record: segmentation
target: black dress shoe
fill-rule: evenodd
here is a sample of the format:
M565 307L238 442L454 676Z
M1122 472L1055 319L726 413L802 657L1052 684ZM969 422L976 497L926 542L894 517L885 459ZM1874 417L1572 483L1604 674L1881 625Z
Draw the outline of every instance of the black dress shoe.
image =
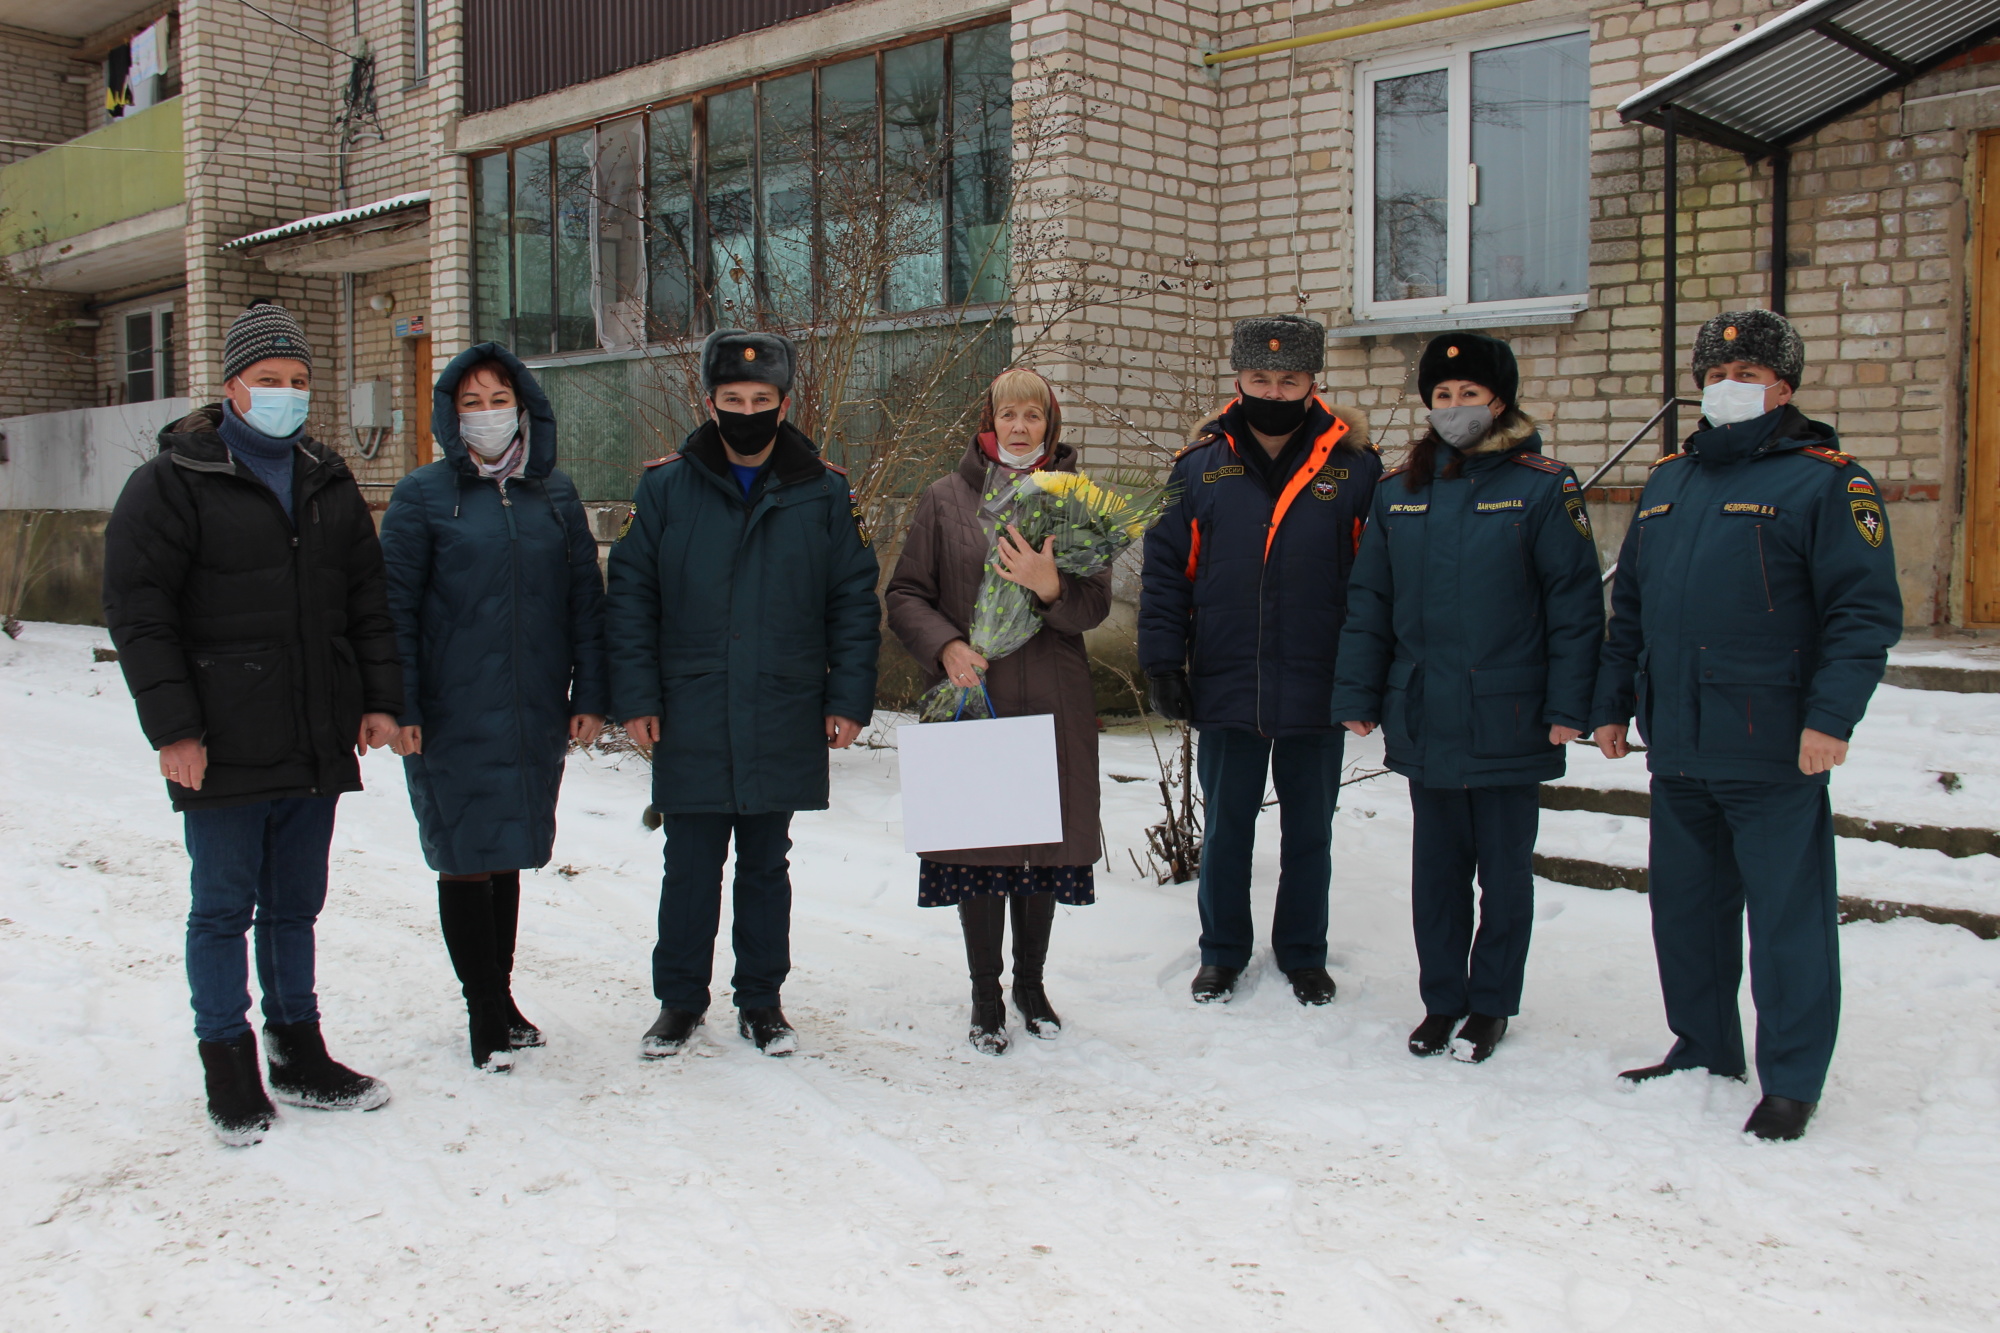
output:
M1508 1017L1475 1014L1469 1015L1451 1045L1451 1054L1454 1059L1469 1063L1480 1063L1489 1058L1505 1036L1509 1023Z
M1681 1066L1663 1062L1655 1065L1621 1071L1618 1077L1622 1080L1635 1085L1693 1069L1700 1070L1700 1066ZM1719 1077L1725 1077L1738 1082L1747 1082L1747 1076L1744 1072L1725 1073L1705 1071Z
M663 1006L657 1018L642 1037L640 1053L642 1059L655 1060L672 1056L681 1052L703 1021L703 1014Z
M1287 973L1297 1000L1301 1005L1318 1006L1331 1003L1335 997L1337 987L1334 980L1323 966L1293 970Z
M1807 1124L1815 1113L1817 1104L1773 1095L1764 1095L1744 1125L1744 1132L1766 1141L1792 1141L1803 1137Z
M1233 997L1235 987L1243 969L1208 965L1203 965L1198 970L1191 985L1192 998L1198 1003L1228 1003Z
M778 1005L764 1007L747 1007L739 1010L739 1035L753 1041L762 1053L773 1057L793 1054L798 1048L797 1035Z
M1408 1041L1408 1049L1412 1055L1423 1057L1433 1056L1444 1052L1450 1044L1454 1029L1459 1020L1455 1015L1427 1014L1426 1018L1411 1032Z

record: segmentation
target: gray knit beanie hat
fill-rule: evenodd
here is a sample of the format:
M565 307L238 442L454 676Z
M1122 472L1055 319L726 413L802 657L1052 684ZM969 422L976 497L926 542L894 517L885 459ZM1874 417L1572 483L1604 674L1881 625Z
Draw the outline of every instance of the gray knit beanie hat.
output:
M1801 336L1784 316L1770 311L1754 309L1721 313L1707 321L1698 332L1693 349L1693 373L1697 389L1701 387L1709 369L1735 360L1766 366L1796 390L1806 362Z
M1234 326L1230 354L1231 369L1236 371L1261 370L1279 372L1296 371L1317 374L1324 369L1325 331L1321 324L1304 316L1281 314L1242 320Z
M269 302L257 302L238 315L227 332L224 345L224 382L231 380L257 361L270 358L284 358L302 361L310 370L312 363L312 353L301 326L288 310Z

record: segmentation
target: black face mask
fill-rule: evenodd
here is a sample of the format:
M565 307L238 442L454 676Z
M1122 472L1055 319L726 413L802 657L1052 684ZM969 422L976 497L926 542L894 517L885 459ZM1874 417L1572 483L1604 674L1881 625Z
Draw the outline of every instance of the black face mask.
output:
M739 455L750 456L762 451L775 437L783 405L759 412L739 413L715 408L715 417L718 430L727 445Z
M1304 422L1311 401L1310 397L1294 400L1269 399L1245 395L1240 399L1243 416L1252 429L1266 436L1278 437L1292 435Z

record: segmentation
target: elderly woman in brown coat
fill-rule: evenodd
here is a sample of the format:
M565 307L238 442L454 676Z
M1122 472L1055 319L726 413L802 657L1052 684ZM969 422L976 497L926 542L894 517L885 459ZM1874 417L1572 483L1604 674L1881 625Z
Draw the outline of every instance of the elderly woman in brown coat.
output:
M1019 475L1039 469L1075 471L1076 450L1059 442L1060 412L1048 382L1030 370L1003 372L989 387L980 429L956 469L924 492L886 595L888 625L925 672L927 687L946 679L965 688L984 682L998 717L1054 714L1064 837L1056 843L925 853L920 864L919 904L957 907L965 940L973 993L971 1040L976 1049L999 1056L1008 1046L1001 981L1003 933L1010 913L1013 921L1013 996L1029 1034L1052 1040L1062 1025L1044 990L1044 966L1055 906L1094 903L1093 865L1100 853L1097 737L1093 690L1082 634L1103 621L1110 603L1110 572L1081 579L1058 570L1051 555L1026 544L1005 513L1005 488ZM978 589L990 559L1004 577L1031 590L1044 625L1025 646L991 663L970 648L966 635Z

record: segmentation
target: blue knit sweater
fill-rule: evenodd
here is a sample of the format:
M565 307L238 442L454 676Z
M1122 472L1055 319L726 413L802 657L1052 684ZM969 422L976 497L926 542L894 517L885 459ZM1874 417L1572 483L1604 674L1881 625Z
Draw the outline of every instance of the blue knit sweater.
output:
M288 519L293 517L293 462L299 435L283 438L270 437L258 431L239 416L232 403L225 399L219 432L233 458L266 485L276 497Z

